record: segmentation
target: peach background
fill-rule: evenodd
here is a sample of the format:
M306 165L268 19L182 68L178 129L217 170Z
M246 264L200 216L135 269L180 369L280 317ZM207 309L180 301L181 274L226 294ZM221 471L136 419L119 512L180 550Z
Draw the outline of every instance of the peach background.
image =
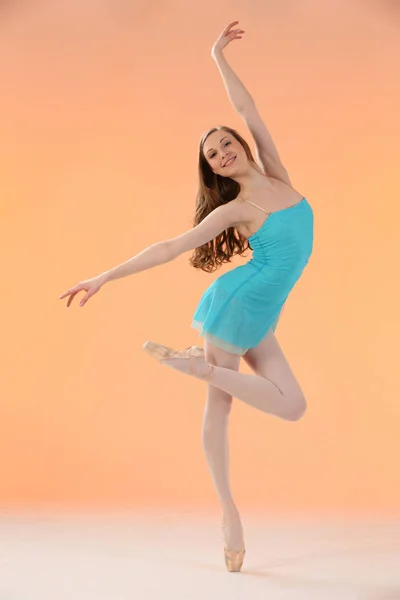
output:
M307 197L315 210L315 255L286 306L277 335L308 397L309 409L303 420L294 425L263 414L235 400L230 429L233 491L238 504L263 508L393 512L400 506L400 483L398 478L400 395L398 375L399 170L399 13L391 2L332 1L242 2L225 3L147 2L68 0L2 3L0 47L1 91L0 97L1 241L1 343L0 508L13 511L25 507L128 507L145 505L215 505L217 501L201 448L201 424L206 387L200 382L161 367L140 349L147 338L179 348L198 342L197 332L188 327L201 294L216 276L250 258L239 258L211 276L188 267L189 253L164 266L110 283L81 310L76 303L67 311L57 296L79 281L117 265L154 242L190 229L197 185L197 145L203 131L216 123L234 126L250 141L248 132L230 105L209 51L215 38L228 22L238 18L247 36L227 49L227 57L254 96L297 189Z

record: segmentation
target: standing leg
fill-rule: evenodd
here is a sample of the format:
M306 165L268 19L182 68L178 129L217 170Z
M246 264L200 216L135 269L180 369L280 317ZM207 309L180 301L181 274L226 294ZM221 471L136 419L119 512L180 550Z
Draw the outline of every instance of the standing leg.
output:
M208 383L206 403L203 420L202 439L203 448L214 485L221 505L224 521L226 525L226 540L228 548L240 550L244 545L243 530L238 510L234 503L230 487L229 474L230 459L229 452L228 427L229 419L232 403L232 395ZM238 371L240 362L240 357L226 352L214 346L205 340L205 348L206 360L211 364Z

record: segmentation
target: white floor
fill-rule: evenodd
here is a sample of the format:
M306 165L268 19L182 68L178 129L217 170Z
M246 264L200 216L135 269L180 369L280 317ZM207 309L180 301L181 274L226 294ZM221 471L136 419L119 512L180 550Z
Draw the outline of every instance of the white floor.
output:
M134 514L122 513L111 515L0 514L0 600L143 600L230 600L234 599L365 600L400 600L400 519L296 518L242 512L247 551L242 573L228 573L224 565L218 514L212 512L180 511L153 509Z

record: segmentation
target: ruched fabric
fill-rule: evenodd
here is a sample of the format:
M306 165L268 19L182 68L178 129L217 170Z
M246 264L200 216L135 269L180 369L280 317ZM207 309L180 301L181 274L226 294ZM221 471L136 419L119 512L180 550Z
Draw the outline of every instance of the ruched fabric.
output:
M199 334L216 346L234 354L244 355L250 348L256 347L270 330L275 331L281 312L290 292L300 277L311 256L313 245L313 230L314 220L312 208L305 197L300 202L290 207L269 214L258 231L248 238L253 257L244 265L241 265L218 277L204 292L193 316L191 327L199 330Z

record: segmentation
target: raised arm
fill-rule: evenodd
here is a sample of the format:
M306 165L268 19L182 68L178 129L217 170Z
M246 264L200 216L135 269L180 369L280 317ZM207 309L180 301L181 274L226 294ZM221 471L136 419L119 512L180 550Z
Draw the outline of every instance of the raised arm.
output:
M291 183L287 172L279 156L278 151L271 136L258 111L254 100L239 78L228 63L223 53L225 46L235 39L241 39L244 31L240 29L232 29L239 21L235 21L230 24L221 34L212 49L212 56L216 63L222 78L230 100L233 106L244 120L255 142L257 156L264 168L267 175L281 180L290 185Z

